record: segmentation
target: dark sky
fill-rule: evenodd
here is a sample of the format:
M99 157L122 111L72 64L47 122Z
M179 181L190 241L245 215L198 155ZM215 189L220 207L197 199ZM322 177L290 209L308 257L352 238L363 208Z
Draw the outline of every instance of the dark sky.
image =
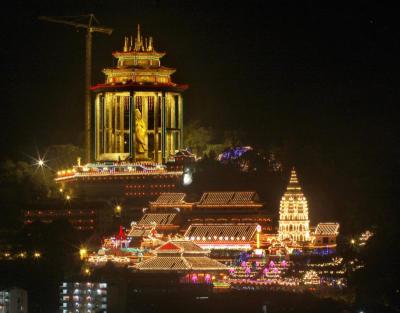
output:
M199 119L206 125L219 129L237 129L247 131L249 143L261 146L278 145L289 150L290 162L301 165L317 176L326 166L325 180L334 172L343 172L341 178L359 175L384 175L397 166L396 132L399 85L400 30L397 10L378 1L356 1L339 3L322 1L244 1L237 5L230 1L83 1L14 1L12 7L3 10L1 41L2 128L0 138L1 147L11 155L29 151L35 145L41 148L49 144L64 143L80 144L82 140L83 110L84 33L71 27L36 20L39 15L62 16L94 13L102 24L116 29L112 36L94 34L93 83L103 82L102 68L113 64L112 51L121 49L124 35L135 33L137 23L141 23L144 34L154 36L156 49L168 52L162 64L178 69L174 81L190 84L190 88L185 95L185 121Z

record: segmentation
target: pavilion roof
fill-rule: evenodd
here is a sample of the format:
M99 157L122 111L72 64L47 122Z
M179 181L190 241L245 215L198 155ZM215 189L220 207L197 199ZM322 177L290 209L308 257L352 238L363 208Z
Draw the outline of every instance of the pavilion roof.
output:
M207 242L219 242L223 241L225 243L229 242L241 243L244 241L248 242L254 240L254 236L256 232L257 224L191 224L185 233L184 237L198 243Z
M337 235L338 233L339 227L339 223L319 223L316 228L315 233L317 235Z

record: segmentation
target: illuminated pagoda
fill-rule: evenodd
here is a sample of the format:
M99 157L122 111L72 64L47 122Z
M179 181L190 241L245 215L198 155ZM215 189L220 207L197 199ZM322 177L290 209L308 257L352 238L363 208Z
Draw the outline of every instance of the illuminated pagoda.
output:
M183 142L183 105L182 92L187 89L187 85L175 84L170 76L175 72L175 69L162 66L160 59L166 54L155 50L153 37L146 38L142 36L138 25L136 38L125 37L122 51L117 51L112 54L117 60L115 68L104 68L103 72L106 76L105 83L96 85L91 88L96 95L95 106L95 161L130 161L151 160L157 163L165 163L169 156L173 155L181 149Z
M287 189L282 198L280 203L279 218L279 231L278 236L280 240L287 240L301 243L310 241L310 235L308 211L308 205L299 183L295 169L292 168L290 180Z

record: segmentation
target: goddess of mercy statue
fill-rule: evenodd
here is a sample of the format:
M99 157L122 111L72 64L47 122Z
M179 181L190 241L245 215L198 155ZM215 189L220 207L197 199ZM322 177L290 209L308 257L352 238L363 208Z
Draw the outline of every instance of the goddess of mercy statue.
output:
M137 109L135 109L135 122L136 142L136 152L139 154L144 154L148 149L147 150L146 137L147 131L146 126L143 119L142 120L142 115L140 111Z

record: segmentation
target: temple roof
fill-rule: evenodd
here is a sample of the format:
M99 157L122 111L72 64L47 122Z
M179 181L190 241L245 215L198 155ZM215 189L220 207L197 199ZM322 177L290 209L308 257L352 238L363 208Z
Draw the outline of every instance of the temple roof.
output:
M154 201L150 201L150 206L153 208L174 208L191 207L193 203L188 203L184 200L187 194L183 193L161 193L158 198Z
M105 91L124 91L127 89L137 91L144 91L148 90L157 91L161 91L182 92L189 87L186 85L173 83L171 76L176 70L173 68L162 66L160 59L166 54L163 52L157 52L154 48L153 37L144 38L140 31L140 25L138 25L136 38L130 37L125 37L122 51L113 52L113 56L118 59L116 66L112 68L107 68L102 71L106 76L106 80L104 84L99 84L91 87L91 90L98 92Z
M106 75L115 74L132 73L137 72L141 74L144 74L148 73L152 74L157 73L165 73L169 75L173 74L176 70L176 69L168 67L162 66L153 67L145 66L140 66L138 65L134 67L130 67L108 68L104 68L103 71Z
M205 242L219 242L223 241L224 243L233 242L238 243L253 241L256 230L258 224L191 224L185 233L184 237L198 243Z
M316 228L315 233L317 235L337 235L338 233L339 227L339 223L319 223Z
M203 249L191 241L185 240L172 240L155 249L156 256L155 256L134 266L141 271L177 271L182 270L186 271L191 270L204 270L208 271L221 270L227 270L227 267L223 264L206 256L209 251Z
M155 82L157 83L135 82L127 82L125 83L119 82L115 83L110 83L98 84L91 87L90 90L97 92L106 91L120 91L131 90L131 89L139 91L154 90L171 91L176 92L180 92L184 91L188 89L188 85L184 84L168 83L163 83Z
M136 265L136 268L142 271L177 271L181 270L185 271L194 270L217 271L224 271L228 269L225 265L217 261L205 256L201 257L170 256L155 256Z
M180 204L184 203L184 199L186 195L185 193L161 193L157 199L155 199L157 200L151 203L155 204Z
M132 237L144 237L148 236L152 233L153 229L154 228L147 226L149 225L135 225L134 227L133 225L127 236Z
M244 206L249 205L254 206L254 205L262 207L262 204L258 202L258 196L256 192L252 191L241 191L239 192L207 192L203 194L200 200L196 205L200 207L205 206Z
M148 213L144 215L138 223L138 225L151 225L154 223L158 225L173 225L175 220L177 216L177 214L173 213L167 213L163 214L155 213Z
M203 249L199 246L191 241L187 240L171 240L157 248L155 251L157 255L162 255L172 253L190 254L194 253L207 254L209 251Z

